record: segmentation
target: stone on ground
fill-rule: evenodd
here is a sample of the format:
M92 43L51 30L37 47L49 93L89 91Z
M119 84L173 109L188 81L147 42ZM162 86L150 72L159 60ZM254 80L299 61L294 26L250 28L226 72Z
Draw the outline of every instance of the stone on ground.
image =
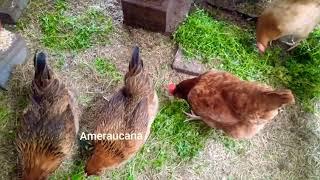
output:
M190 75L197 76L207 71L203 64L199 63L198 61L192 60L187 60L183 59L182 49L181 51L180 47L177 51L176 56L175 54L175 59L172 65L172 68L179 72Z
M28 0L0 0L0 21L4 23L10 24L14 24L17 22L23 11L26 7L28 2Z
M12 70L13 69L15 65L24 63L26 59L27 55L27 49L26 44L24 40L21 36L17 35L14 34L4 29L3 28L0 32L0 88L6 88L8 80L9 80Z

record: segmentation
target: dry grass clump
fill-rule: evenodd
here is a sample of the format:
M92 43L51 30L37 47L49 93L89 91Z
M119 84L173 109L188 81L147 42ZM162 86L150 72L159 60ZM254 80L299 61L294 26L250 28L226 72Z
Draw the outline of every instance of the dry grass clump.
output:
M0 28L0 52L3 51L7 51L9 49L13 42L15 38L15 35L9 31L1 27Z

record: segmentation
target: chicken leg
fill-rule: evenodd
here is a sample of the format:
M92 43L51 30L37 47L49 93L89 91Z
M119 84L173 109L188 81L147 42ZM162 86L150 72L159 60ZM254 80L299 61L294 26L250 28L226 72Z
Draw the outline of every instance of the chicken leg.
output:
M297 46L301 44L299 43L303 40L298 40L300 41L294 42L296 43L287 50L288 51L290 51L297 47Z
M199 116L195 115L195 114L191 109L191 113L188 113L184 111L183 112L188 118L184 121L187 122L195 120L201 120L203 119Z
M292 46L286 51L290 51L297 47L300 43L300 42L306 38L307 37L294 38L296 37L292 36L291 37L289 41L284 41L286 40L280 41L282 42L289 46Z

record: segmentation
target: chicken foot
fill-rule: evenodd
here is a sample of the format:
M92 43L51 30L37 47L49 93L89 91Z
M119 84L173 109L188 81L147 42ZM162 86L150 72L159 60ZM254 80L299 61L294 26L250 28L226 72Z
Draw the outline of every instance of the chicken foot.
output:
M301 40L297 41L294 45L290 47L287 51L291 51L292 50L298 46L300 44Z
M183 112L188 118L184 121L187 122L195 120L199 120L203 119L199 116L195 115L195 114L191 109L191 113L188 113L184 111Z
M280 41L285 44L289 46L290 46L290 48L286 50L289 51L290 51L297 47L303 39L306 39L306 37L296 37L292 35L286 38L286 37L281 38Z
M290 51L297 47L304 38L300 38L297 40L294 39L294 37L291 37L290 42L286 41L281 41L284 43L289 46L292 46L286 51Z

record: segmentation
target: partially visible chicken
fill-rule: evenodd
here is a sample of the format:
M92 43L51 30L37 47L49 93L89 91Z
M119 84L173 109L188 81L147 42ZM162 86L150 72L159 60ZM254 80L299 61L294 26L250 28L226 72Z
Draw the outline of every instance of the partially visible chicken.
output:
M45 54L41 52L36 54L34 58L35 73L32 85L31 104L25 111L21 119L21 126L18 134L16 143L20 161L22 180L42 180L47 179L49 175L55 171L60 165L66 156L70 154L75 141L77 132L79 127L77 108L74 99L64 84L57 79L47 64Z
M186 99L190 105L193 112L208 125L213 128L221 129L226 133L231 136L238 139L249 138L253 136L278 114L278 109L284 105L294 103L294 97L290 90L272 90L270 87L259 85L255 83L243 81L231 74L226 72L216 72L210 71L195 78L182 81L178 85L170 84L169 89L170 94L176 97Z
M114 135L125 134L137 135L136 138L124 140L108 139L96 140L93 142L94 148L92 153L87 162L85 170L88 175L100 175L105 170L109 170L120 166L135 155L144 144L148 137L150 132L151 125L155 117L158 110L158 98L153 83L144 69L142 61L139 56L139 49L137 46L134 50L131 61L129 65L129 70L125 76L125 86L119 91L108 101L106 100L104 104L97 113L96 117L94 117L96 121L93 131L95 135L104 134L110 134Z
M256 32L257 40L257 46L260 52L264 53L270 41L276 40L282 37L288 36L292 36L298 41L296 42L292 42L291 45L297 44L302 40L306 39L313 30L320 22L320 0L274 0L270 6L266 8L258 20Z

